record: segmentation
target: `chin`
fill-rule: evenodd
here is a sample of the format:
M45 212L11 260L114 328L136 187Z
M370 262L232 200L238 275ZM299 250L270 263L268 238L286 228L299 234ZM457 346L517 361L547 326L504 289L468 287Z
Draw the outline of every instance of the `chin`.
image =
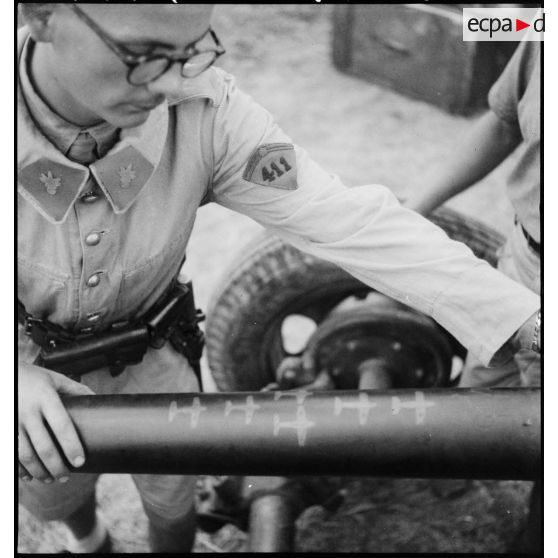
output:
M126 106L115 106L109 109L102 111L101 115L102 119L118 128L131 128L142 125L149 117L151 111L147 110L146 111L140 110L128 110Z
M150 114L150 111L141 111L143 112L138 112L123 114L119 114L107 119L108 122L114 125L119 128L130 128L135 127L141 125L146 122Z

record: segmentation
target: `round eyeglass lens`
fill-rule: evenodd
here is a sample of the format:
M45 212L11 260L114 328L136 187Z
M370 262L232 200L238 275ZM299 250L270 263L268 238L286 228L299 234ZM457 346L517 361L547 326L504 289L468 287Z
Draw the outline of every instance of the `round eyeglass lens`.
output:
M204 52L193 55L182 67L182 75L185 77L195 77L201 73L210 66L215 61L216 57L216 53L211 51L212 52Z
M171 63L167 58L161 57L157 57L148 60L137 65L130 74L129 78L132 83L138 85L147 83L155 79L164 73L169 67Z

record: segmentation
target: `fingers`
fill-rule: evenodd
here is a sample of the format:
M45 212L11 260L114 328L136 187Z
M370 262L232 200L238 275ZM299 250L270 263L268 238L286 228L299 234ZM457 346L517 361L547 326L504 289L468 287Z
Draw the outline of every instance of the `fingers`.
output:
M17 473L26 478L30 476L47 483L57 479L64 483L70 471L67 462L71 462L76 468L84 464L84 450L69 415L60 399L59 393L74 395L89 395L93 393L89 388L60 374L19 362L18 371L18 402L20 466Z
M18 436L18 447L19 463L21 464L19 471L21 474L22 467L27 473L27 475L47 483L53 482L53 477L45 468L37 455L29 438L26 432L21 429Z
M40 470L38 475L31 471L27 463L20 458L23 464L33 476L45 482L48 477L61 479L68 476L70 471L63 461L61 455L44 423L38 416L30 419L26 425L26 432L36 456L41 463L46 472Z
M90 388L83 384L75 381L62 374L54 372L50 372L51 379L57 392L64 395L94 395L94 392Z
M67 411L59 398L51 398L43 403L43 415L66 457L69 462L76 467L82 466L85 460L85 452L77 433L74 425Z
M18 477L22 480L28 481L32 479L32 477L25 467L18 460Z

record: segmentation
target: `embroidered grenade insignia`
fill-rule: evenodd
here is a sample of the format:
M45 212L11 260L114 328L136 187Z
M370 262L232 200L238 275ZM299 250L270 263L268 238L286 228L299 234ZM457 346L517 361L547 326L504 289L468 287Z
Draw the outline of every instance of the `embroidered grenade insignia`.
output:
M130 187L133 181L136 177L136 174L131 163L127 167L120 167L119 174L120 180L120 184L121 188L126 188Z
M61 178L52 176L52 171L48 170L47 174L41 173L39 180L44 184L48 194L52 195L56 194L61 185Z

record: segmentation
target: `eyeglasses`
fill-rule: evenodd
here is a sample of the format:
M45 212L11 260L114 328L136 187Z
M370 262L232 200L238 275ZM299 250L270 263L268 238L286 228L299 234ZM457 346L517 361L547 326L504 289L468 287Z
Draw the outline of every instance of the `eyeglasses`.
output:
M197 76L207 69L222 55L226 52L214 31L210 26L203 36L185 47L182 55L168 55L160 53L136 55L115 41L104 31L84 12L75 4L70 4L76 14L120 59L128 68L127 81L133 85L143 85L154 81L166 72L176 63L182 63L181 73L183 77L192 78ZM198 49L196 45L209 37L215 45L205 49Z

